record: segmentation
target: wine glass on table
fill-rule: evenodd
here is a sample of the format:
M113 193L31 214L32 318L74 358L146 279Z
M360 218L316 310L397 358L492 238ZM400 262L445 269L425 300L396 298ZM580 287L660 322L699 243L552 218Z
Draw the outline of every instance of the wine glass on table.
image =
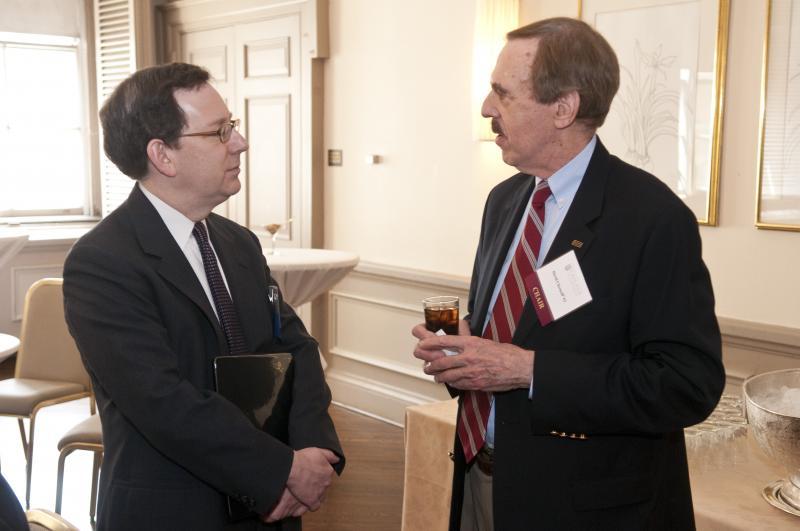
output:
M272 223L265 226L266 231L271 234L271 248L268 253L272 255L277 255L276 244L277 235L279 231L283 226L291 223L292 219L291 217L283 223Z

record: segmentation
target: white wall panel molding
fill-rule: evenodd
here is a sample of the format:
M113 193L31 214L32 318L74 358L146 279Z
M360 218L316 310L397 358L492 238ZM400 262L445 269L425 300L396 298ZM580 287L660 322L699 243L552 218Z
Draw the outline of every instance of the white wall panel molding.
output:
M399 310L419 317L421 306L394 302L390 299L352 295L335 290L331 290L329 294L332 300L350 300L383 307L387 309Z
M447 293L459 296L465 313L468 279L422 271L367 262L363 262L328 295L327 352L329 364L327 376L335 402L349 408L401 426L404 421L405 408L412 405L447 399L449 396L444 386L435 383L433 379L422 371L422 362L413 357L412 353L416 340L411 334L412 327L423 320L421 299L427 296Z
M344 407L385 421L391 424L402 427L404 424L405 408L409 406L430 403L433 399L429 396L416 394L399 387L394 387L352 374L346 374L332 371L327 373L327 381L332 391L335 403ZM443 400L448 397L436 397L436 400ZM339 397L347 397L347 400L343 400Z
M296 179L292 149L292 103L290 94L277 94L273 96L263 96L245 99L245 108L244 115L246 126L245 134L250 144L260 147L249 152L247 159L247 203L245 224L257 233L265 233L265 225L272 223L278 223L283 225L276 236L278 240L285 243L297 235L298 230L293 230L296 223L286 224L285 220L298 219L300 206L298 184Z
M30 254L54 252L67 254L79 237L90 229L82 229L70 234L64 234L63 237L59 235L55 235L46 239L29 239L24 248L23 253ZM34 238L34 232L30 235Z
M217 83L224 83L228 81L228 66L227 62L228 54L228 50L226 45L218 45L193 49L189 54L189 62L193 64L202 64L208 71L213 81Z
M343 349L338 349L334 347L330 351L331 354L376 367L433 383L435 383L433 377L426 374L419 369L411 369L403 365L373 358L371 356L348 351Z
M753 322L735 319L720 317L719 321L725 344L742 348L793 358L800 361L800 329Z
M77 238L86 231L86 227L71 227L67 229L30 229L30 239L25 246L0 272L0 332L19 336L25 294L30 285L40 278L62 276L64 259Z
M289 37L275 38L249 42L244 44L244 78L249 78L278 76L285 77L290 76L290 54Z
M11 309L12 321L17 322L21 321L24 307L24 303L26 294L31 285L39 279L51 277L61 277L63 273L63 263L62 263L24 266L16 266L11 268Z
M763 372L780 369L800 367L800 329L786 327L721 317L719 321L723 339L723 357L725 365L729 392L738 392L743 381L749 376Z
M448 394L445 387L430 381L420 378L410 377L403 372L395 371L381 367L373 363L365 363L361 361L344 357L334 357L334 367L329 366L328 374L350 375L374 382L378 385L390 388L402 389L407 392L423 397L427 397L426 401L430 402L442 398L447 398ZM418 361L419 372L422 372L422 362Z
M398 283L409 284L421 288L427 287L440 288L449 288L466 291L469 289L469 277L446 274L389 265L366 261L361 261L354 271L357 274Z

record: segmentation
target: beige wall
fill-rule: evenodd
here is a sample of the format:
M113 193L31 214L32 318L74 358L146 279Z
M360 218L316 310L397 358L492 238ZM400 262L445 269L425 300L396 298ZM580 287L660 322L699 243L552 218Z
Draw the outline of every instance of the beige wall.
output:
M480 214L488 189L511 171L503 166L493 145L472 140L471 61L474 4L460 0L437 1L421 0L331 0L330 5L330 57L325 66L325 147L343 149L343 166L325 169L325 246L357 251L363 260L465 276L470 274L480 223ZM379 154L384 161L370 167L363 160L369 154Z
M732 2L724 122L719 226L703 228L704 255L711 271L718 302L718 314L727 317L800 328L800 277L797 272L800 261L800 233L754 229L754 212L756 201L760 87L761 82L763 41L766 22L766 1Z
M490 187L515 171L503 165L497 147L472 139L470 86L474 4L463 0L405 0L330 0L331 53L325 68L325 146L344 150L344 166L325 170L325 246L355 251L370 262L462 276L470 275L484 199ZM719 316L800 329L800 277L796 272L800 257L800 233L757 230L754 226L757 145L762 43L766 12L765 2L732 2L724 123L719 227L701 227L705 260L710 268L718 300ZM577 14L577 2L522 0L522 23L542 16ZM383 163L369 167L362 159L370 153L383 156Z

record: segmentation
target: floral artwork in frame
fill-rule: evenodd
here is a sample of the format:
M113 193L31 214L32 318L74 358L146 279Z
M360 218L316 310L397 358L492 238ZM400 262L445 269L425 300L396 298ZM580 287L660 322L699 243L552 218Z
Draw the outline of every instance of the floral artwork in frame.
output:
M728 0L700 0L678 1L656 0L582 0L580 8L580 17L604 35L614 49L620 64L620 86L605 123L598 131L599 136L611 153L653 174L668 185L688 206L701 224L716 225L721 145L722 100L727 40Z

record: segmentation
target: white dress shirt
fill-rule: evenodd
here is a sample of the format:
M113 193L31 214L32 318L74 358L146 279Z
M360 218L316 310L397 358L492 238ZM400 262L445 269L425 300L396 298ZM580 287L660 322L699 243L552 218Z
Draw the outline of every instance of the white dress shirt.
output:
M203 289L216 316L217 311L206 275L201 253L197 242L193 234L194 222L156 196L140 184L140 189L155 208L172 236L184 254L203 288ZM230 290L224 272L212 243L209 234L209 243L217 261L217 264L226 287L230 295ZM202 222L208 231L205 219Z

